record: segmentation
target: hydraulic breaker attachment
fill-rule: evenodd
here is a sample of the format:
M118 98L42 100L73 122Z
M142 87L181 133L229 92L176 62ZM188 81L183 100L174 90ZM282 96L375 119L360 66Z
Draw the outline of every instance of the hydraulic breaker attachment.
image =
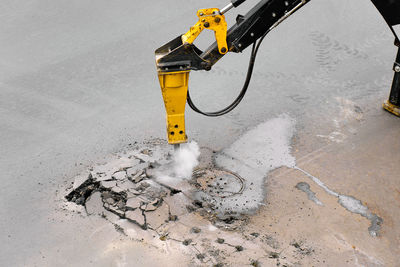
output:
M163 97L166 111L167 130L168 140L169 144L178 144L187 142L187 137L185 131L185 110L187 93L188 85L189 71L169 72L159 72L158 75Z
M202 9L197 12L198 21L188 32L177 37L159 48L155 52L157 70L167 115L167 121L168 143L173 144L183 143L187 141L185 130L185 107L187 98L190 107L196 112L210 116L219 116L230 111L239 103L247 89L250 79L256 53L259 45L265 35L311 0L262 0L244 15L238 15L235 23L228 31L224 14L233 8L242 4L246 0L231 0L230 4L220 10L216 8ZM251 45L253 45L248 75L240 95L234 102L226 108L218 112L205 113L196 108L188 96L188 79L190 70L210 70L214 64L229 52L239 53ZM216 41L203 52L194 45L194 41L205 28L214 31ZM258 39L257 50L255 46Z
M155 51L157 70L167 116L167 128L168 142L171 144L178 144L187 142L187 137L185 131L185 110L188 88L188 80L190 70L209 70L211 67L211 63L201 58L202 51L192 44L193 42L204 29L209 29L214 31L220 54L227 54L228 48L226 39L227 33L227 25L224 17L217 8L211 8L209 9L202 9L197 12L199 20L188 32L176 38Z

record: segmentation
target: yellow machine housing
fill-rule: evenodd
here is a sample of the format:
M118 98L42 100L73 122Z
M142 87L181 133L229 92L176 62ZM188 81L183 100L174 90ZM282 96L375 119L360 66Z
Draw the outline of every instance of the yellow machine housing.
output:
M166 112L167 129L168 141L171 144L178 144L187 142L187 137L185 131L185 110L188 86L189 70L185 71L173 72L159 72L158 75L164 101Z

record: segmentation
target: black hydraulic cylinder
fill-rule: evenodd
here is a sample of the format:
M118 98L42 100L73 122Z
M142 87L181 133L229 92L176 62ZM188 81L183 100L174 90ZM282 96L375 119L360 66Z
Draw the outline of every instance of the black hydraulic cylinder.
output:
M237 7L241 4L247 0L232 0L231 2L234 7Z
M389 98L389 102L394 105L398 107L400 107L400 48L399 46L398 51L396 61L394 64L393 70L395 71L394 77L390 94Z

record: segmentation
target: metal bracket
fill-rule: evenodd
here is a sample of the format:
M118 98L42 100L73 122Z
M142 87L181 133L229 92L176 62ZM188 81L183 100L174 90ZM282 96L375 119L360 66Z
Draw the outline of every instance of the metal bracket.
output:
M221 14L219 9L215 8L211 8L207 9L202 9L198 10L197 15L199 17L199 21L195 25L191 27L189 31L182 36L182 42L185 43L192 44L194 41L204 29L209 29L214 31L216 39L218 45L218 49L220 54L225 54L228 52L227 41L227 24L225 18L225 16Z

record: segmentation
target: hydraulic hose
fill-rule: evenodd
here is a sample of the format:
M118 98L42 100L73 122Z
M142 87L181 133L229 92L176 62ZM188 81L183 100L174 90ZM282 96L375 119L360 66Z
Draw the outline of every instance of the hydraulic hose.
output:
M213 117L221 116L226 114L233 110L241 101L245 95L249 86L252 75L256 57L258 52L258 50L263 40L269 31L267 31L260 39L258 42L256 40L253 44L249 62L246 78L243 86L239 94L235 100L229 105L223 109L213 112L208 112L202 111L196 107L196 106L193 102L190 96L189 90L188 89L187 96L187 101L190 107L196 112L206 116Z

